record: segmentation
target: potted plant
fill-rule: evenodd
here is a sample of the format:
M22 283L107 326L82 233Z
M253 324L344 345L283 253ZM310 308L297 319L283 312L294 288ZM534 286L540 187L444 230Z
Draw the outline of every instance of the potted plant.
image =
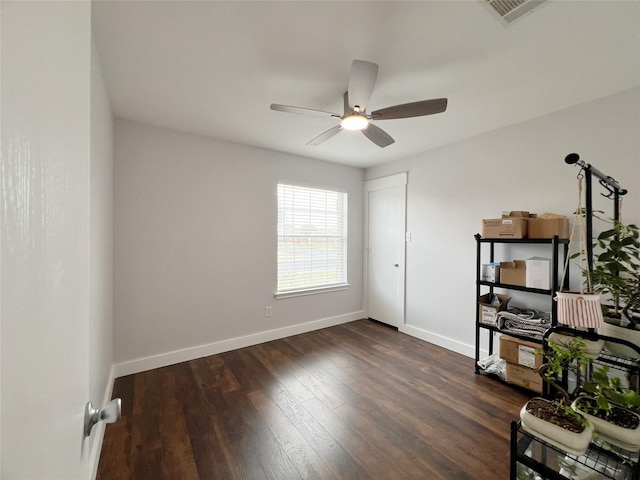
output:
M593 338L583 338L581 337L584 344L583 352L586 357L593 360L597 359L605 343L601 338L596 338L587 331L578 327L574 327L573 330L580 333L581 335L590 336ZM555 344L562 347L568 347L575 337L574 335L566 334L554 331L549 336L549 340Z
M601 330L602 335L623 339L640 346L640 234L637 225L626 225L619 221L614 220L610 229L603 231L597 238L594 245L594 262L592 276L593 288L602 294L609 296L612 306L603 305L605 322ZM640 358L640 353L630 347L614 342L605 342L605 348L615 355L634 358Z
M537 370L543 380L550 384L559 393L559 398L554 400L537 397L530 400L522 408L520 414L522 428L529 433L564 451L577 455L582 455L589 446L593 432L593 428L588 422L585 417L571 407L570 395L566 389L558 383L558 378L565 370L574 372L579 383L582 369L591 361L584 353L584 343L580 337L574 337L571 341L561 346L551 342L547 342L549 349L545 355L545 363Z
M576 398L572 404L573 408L584 416L593 427L596 434L604 440L612 444L631 451L638 451L640 447L640 416L631 409L640 409L640 394L630 389L623 387L620 378L609 375L609 366L603 366L593 372L592 380L584 383L583 387L583 393Z

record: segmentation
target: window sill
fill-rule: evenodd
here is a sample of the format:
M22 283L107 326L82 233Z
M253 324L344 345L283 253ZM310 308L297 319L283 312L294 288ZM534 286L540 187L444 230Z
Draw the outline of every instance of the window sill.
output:
M276 299L282 299L302 296L333 292L338 291L347 290L350 286L350 284L343 284L339 285L325 287L305 289L288 291L284 292L277 292L273 294Z

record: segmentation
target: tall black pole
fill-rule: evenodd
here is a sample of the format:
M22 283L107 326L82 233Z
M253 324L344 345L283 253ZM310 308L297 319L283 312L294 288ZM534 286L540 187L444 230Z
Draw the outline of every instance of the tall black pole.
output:
M590 274L593 273L593 247L592 243L593 233L593 219L592 214L593 210L592 201L592 176L591 167L589 166L583 169L585 173L586 192L585 193L585 213L584 211L586 228L586 246L588 270Z

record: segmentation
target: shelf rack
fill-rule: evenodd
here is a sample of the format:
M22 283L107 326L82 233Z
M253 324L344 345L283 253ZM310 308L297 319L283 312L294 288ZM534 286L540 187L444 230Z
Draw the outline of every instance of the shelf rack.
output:
M480 297L482 287L487 287L489 292L493 293L495 288L526 292L549 296L552 326L556 324L557 312L557 305L552 299L559 287L558 274L560 267L560 249L563 254L563 260L567 258L569 245L569 239L561 239L557 236L547 239L505 239L483 238L480 234L473 235L476 240L476 299ZM495 244L530 245L551 245L552 255L551 262L552 280L550 289L539 289L507 284L484 281L481 278L481 269L483 254L483 244L489 247L488 262L495 262ZM494 334L499 333L507 333L511 336L525 340L536 342L542 344L542 340L509 332L502 332L496 327L479 322L480 314L480 304L476 301L475 372L482 373L478 363L480 356L481 331L489 331L488 348L489 355L494 353ZM568 273L565 277L563 288L568 288Z
M599 472L600 476L591 478L609 478L615 480L640 480L640 471L637 467L638 463L638 452L630 452L617 447L606 444L603 440L597 438L593 441L584 455L578 456L564 452L536 437L524 431L519 421L512 421L511 426L511 449L510 480L518 480L518 464L522 465L530 471L541 474L543 478L550 480L570 480L574 476L567 476L562 473L563 468L568 471L571 467L593 472Z
M562 464L570 463L577 469L580 465L586 471L582 475L589 478L609 478L617 480L640 480L640 463L639 452L630 452L607 444L600 438L594 437L586 453L580 456L571 455L556 448L523 430L519 421L512 421L511 426L511 444L510 479L514 480L518 479L518 466L530 473L532 477L521 478L543 478L551 480L568 480L572 478L562 474ZM596 177L607 193L601 193L605 197L614 201L614 221L620 221L620 200L627 193L614 178L604 174L591 165L581 160L578 154L572 153L564 158L567 164L580 166L579 178L584 178L586 184L584 213L587 239L593 239L593 196L592 177ZM594 364L608 365L626 373L630 383L634 382L637 390L640 376L640 359L632 359L617 357L604 350L597 358L593 360L584 374L588 377L592 374ZM546 341L552 332L556 332L578 336L592 340L600 339L625 345L633 349L640 354L640 347L626 340L600 335L593 329L581 331L558 325L554 318L551 328L545 332L542 342L546 345ZM587 242L587 263L589 272L593 272L593 247L591 242ZM568 381L566 373L561 380L566 389ZM544 394L549 395L548 387Z

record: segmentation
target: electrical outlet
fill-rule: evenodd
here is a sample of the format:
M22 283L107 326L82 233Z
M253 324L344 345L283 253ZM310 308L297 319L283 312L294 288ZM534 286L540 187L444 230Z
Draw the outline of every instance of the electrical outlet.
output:
M272 315L272 307L270 306L265 306L265 317L271 317Z

